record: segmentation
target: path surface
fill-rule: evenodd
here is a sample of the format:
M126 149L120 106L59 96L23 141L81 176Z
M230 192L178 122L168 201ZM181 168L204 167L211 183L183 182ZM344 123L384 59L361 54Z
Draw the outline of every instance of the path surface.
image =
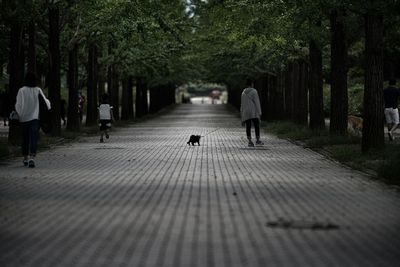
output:
M38 154L36 169L29 169L21 166L20 160L3 163L0 168L0 266L36 266L40 267L69 266L158 266L216 266L250 266L400 266L400 193L394 189L373 181L359 173L333 162L314 152L270 136L265 136L265 147L248 148L244 139L244 129L239 127L239 119L223 105L182 105L166 115L114 131L107 142L100 145L98 137L84 138L79 142ZM201 146L189 147L186 142L190 134L208 134L201 141Z

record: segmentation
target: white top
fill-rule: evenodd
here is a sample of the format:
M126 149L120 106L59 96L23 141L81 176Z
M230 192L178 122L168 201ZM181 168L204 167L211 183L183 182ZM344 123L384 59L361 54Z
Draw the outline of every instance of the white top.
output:
M259 97L256 89L252 88L245 88L242 93L241 98L241 109L240 107L241 114L241 118L242 122L243 122L249 119L257 118L259 119L262 113L261 111L261 107Z
M111 111L112 107L108 104L100 104L99 108L98 106L99 114L99 119L102 120L111 120Z
M41 88L37 87L29 87L25 86L20 88L17 94L15 109L18 113L20 122L25 122L37 119L39 119L39 101L38 97L40 93L46 102L48 109L51 109L51 105L49 100L45 96Z

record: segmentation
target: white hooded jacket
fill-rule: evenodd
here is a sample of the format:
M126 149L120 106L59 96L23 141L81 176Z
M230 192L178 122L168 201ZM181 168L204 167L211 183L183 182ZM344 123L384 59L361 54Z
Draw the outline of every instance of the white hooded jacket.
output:
M39 118L39 102L38 95L41 94L46 102L48 109L52 108L50 102L44 95L42 90L38 87L29 87L25 86L20 88L17 94L15 109L18 113L20 122L25 122L37 119Z
M259 97L256 89L252 88L245 88L242 93L241 98L241 109L240 107L241 114L241 118L242 122L243 122L250 119L256 118L260 119L261 113L262 115L261 108Z

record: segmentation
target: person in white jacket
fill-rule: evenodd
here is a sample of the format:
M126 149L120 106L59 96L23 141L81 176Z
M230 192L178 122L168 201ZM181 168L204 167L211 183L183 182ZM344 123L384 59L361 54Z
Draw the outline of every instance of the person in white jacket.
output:
M31 168L35 167L34 159L36 155L37 149L37 144L39 128L39 94L42 95L47 105L48 109L52 108L50 102L45 96L41 88L37 87L36 80L36 76L33 72L28 72L25 77L24 83L23 87L19 89L16 100L15 109L18 114L19 118L22 128L22 153L24 157L23 162L24 166L28 166Z
M246 87L243 91L241 97L241 108L240 108L242 124L246 124L246 132L248 140L248 146L254 147L254 143L252 141L251 132L251 128L252 122L255 128L256 142L257 145L263 145L263 143L260 139L260 122L259 124L261 113L262 115L260 102L257 90L254 87L252 79L247 79L246 83Z

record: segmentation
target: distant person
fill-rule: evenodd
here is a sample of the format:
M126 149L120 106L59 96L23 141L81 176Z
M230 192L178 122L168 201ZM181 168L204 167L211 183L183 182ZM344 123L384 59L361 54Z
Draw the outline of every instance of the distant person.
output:
M400 95L400 91L396 86L396 81L395 79L391 79L390 81L389 79L389 85L388 87L384 89L383 96L384 94L385 109L384 113L385 113L386 124L387 124L389 140L392 141L394 140L394 136L393 134L394 132L397 128L399 124L399 120L398 101Z
M84 95L83 96L82 92L79 92L78 99L78 111L81 124L83 120L84 106L86 99Z
M60 116L64 126L66 125L66 114L65 110L66 100L62 99L60 101Z
M23 161L24 166L28 166L31 168L35 167L35 163L34 161L37 151L37 144L39 129L39 94L41 94L46 103L48 109L52 108L50 102L45 96L41 88L37 87L36 79L36 75L32 72L28 72L25 77L24 83L23 87L19 89L16 100L15 109L18 114L19 118L22 128L22 154L24 158Z
M111 127L111 123L113 119L113 115L112 108L109 103L109 98L108 94L103 94L101 99L101 103L98 108L99 120L99 124L101 135L100 139L100 143L104 142L103 136L105 135L106 139L110 138L109 137L108 131Z
M12 110L10 110L10 100L9 93L7 88L5 88L6 90L0 93L0 117L3 117L3 123L6 128L7 124L8 118Z
M259 97L257 91L254 87L252 79L247 79L246 83L246 87L243 91L241 97L241 108L240 108L242 124L246 125L246 131L248 142L248 147L254 147L254 143L252 142L251 131L251 125L253 124L255 129L256 141L256 145L261 145L265 144L260 140L260 117L262 113L261 108Z

